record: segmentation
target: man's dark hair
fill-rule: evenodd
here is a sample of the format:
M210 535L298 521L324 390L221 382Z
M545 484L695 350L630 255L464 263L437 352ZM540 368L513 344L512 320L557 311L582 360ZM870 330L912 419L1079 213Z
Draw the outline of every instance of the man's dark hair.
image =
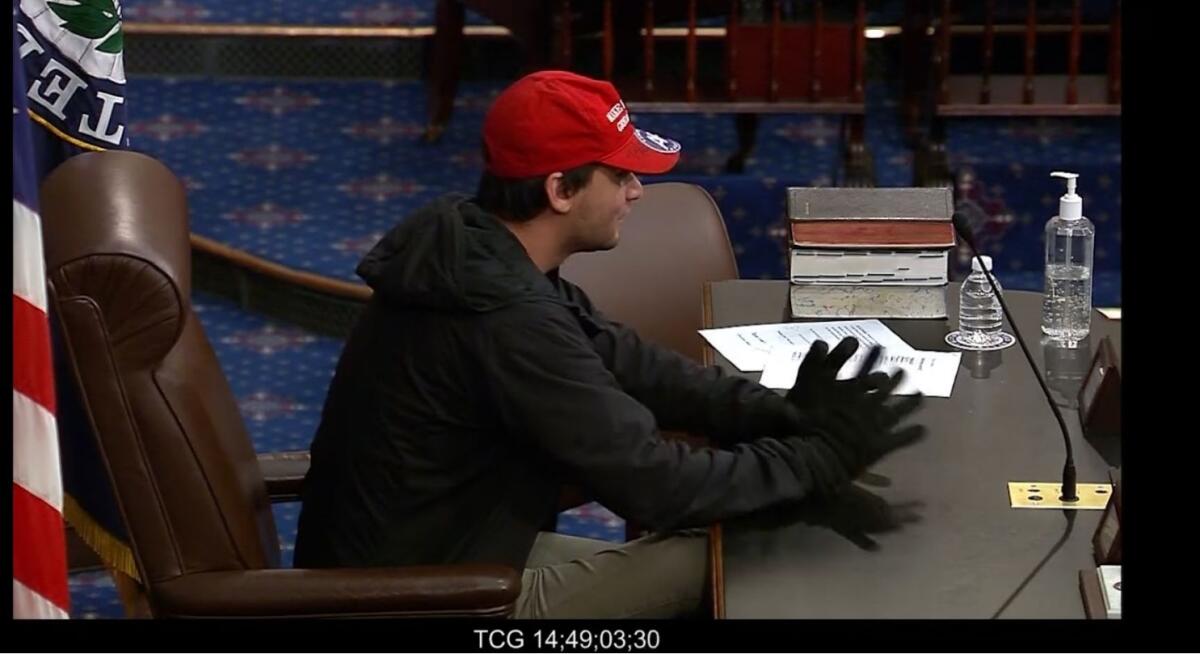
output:
M494 176L485 170L480 179L474 200L479 207L488 212L513 222L526 222L550 206L544 187L545 175L520 179L507 179ZM586 187L591 180L593 171L599 168L602 164L590 163L563 172L562 187L568 194L572 194Z

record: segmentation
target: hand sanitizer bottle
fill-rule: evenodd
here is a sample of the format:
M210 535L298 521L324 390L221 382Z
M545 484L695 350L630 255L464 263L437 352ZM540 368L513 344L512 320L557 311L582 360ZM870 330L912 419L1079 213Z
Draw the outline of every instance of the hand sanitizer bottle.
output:
M1045 286L1042 319L1042 330L1050 339L1068 347L1074 347L1089 334L1092 308L1092 280L1095 231L1094 224L1082 215L1082 200L1076 193L1077 173L1053 172L1052 176L1067 179L1067 193L1060 198L1058 215L1049 220L1045 232Z

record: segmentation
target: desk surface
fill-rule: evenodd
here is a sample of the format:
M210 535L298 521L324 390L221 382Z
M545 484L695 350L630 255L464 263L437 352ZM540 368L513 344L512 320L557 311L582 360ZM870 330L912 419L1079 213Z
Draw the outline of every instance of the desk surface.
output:
M966 352L950 398L928 398L915 418L930 429L924 441L888 456L871 470L891 481L889 487L868 489L893 503L920 502L921 521L891 532L871 535L880 549L866 551L829 529L793 521L780 524L763 516L751 516L714 527L714 594L719 618L990 618L1009 601L1000 618L1084 618L1078 583L1078 570L1094 568L1091 540L1102 512L1078 511L1069 535L1053 555L1047 558L1068 531L1063 511L1009 508L1008 481L1060 482L1064 453L1061 433L1018 344L1005 351L981 355ZM1073 399L1099 341L1107 335L1120 353L1120 324L1093 312L1092 333L1082 350L1062 350L1040 343L1041 294L1009 290L1004 295L1048 384L1070 429L1079 482L1107 483L1109 466L1119 465L1119 453L1099 448L1083 438ZM705 288L705 325L715 327L788 321L788 282L739 280L713 283ZM890 320L885 323L916 349L949 351L943 339L957 324L957 284L948 291L949 320ZM737 371L722 355L709 350L710 362Z

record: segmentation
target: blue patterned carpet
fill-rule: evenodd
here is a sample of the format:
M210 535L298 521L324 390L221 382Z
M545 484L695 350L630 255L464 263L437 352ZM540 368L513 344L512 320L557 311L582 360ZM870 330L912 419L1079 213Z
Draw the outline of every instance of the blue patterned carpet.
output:
M304 81L131 78L128 93L134 147L166 162L188 184L194 232L296 268L356 282L353 267L384 231L416 208L447 191L471 191L482 167L477 141L484 111L503 83L463 83L451 128L436 145L419 140L425 122L424 87L417 81ZM1006 287L1040 290L1041 226L1055 211L1062 184L1048 176L1055 168L1079 172L1086 213L1098 224L1096 303L1120 303L1120 119L1054 120L952 120L948 132L948 147L963 201L980 212L979 239L986 252L993 255ZM695 114L644 114L637 124L680 140L685 145L681 163L670 175L648 176L646 182L677 180L701 184L717 199L727 222L743 278L783 278L786 273L785 188L796 185L828 186L840 183L840 122L831 116L764 116L745 175L722 174L723 163L736 147L734 124L730 116ZM868 144L874 157L880 187L912 184L912 153L904 146L896 109L897 88L878 82L869 85Z
M436 145L419 141L425 121L424 88L420 82L330 81L294 82L156 78L131 80L128 89L133 146L167 163L188 184L193 231L291 267L355 281L354 266L381 234L412 210L449 191L472 191L482 169L478 140L484 113L502 83L463 83L451 129ZM838 172L840 122L830 117L767 116L760 126L759 144L743 175L720 175L724 162L737 146L731 116L661 114L638 117L637 124L680 140L686 145L682 162L670 176L649 176L644 181L685 180L705 185L721 204L737 246L743 277L780 277L784 274L783 221L785 187L792 185L832 185Z

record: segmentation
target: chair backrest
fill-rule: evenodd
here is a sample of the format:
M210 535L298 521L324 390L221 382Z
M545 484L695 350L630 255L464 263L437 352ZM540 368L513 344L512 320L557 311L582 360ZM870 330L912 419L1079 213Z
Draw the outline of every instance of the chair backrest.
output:
M265 568L279 566L278 540L264 481L233 394L190 303L191 264L185 191L179 180L161 163L135 152L111 152L80 154L61 165L43 182L41 204L51 309L56 314L70 362L124 521L142 580L153 606L156 584L188 573Z
M669 182L648 185L622 225L620 242L613 250L572 255L560 270L563 277L579 285L605 315L636 330L646 340L670 348L699 362L702 358L703 340L696 332L703 325L702 290L704 282L738 278L736 263L724 222L716 204L703 188L689 184Z

